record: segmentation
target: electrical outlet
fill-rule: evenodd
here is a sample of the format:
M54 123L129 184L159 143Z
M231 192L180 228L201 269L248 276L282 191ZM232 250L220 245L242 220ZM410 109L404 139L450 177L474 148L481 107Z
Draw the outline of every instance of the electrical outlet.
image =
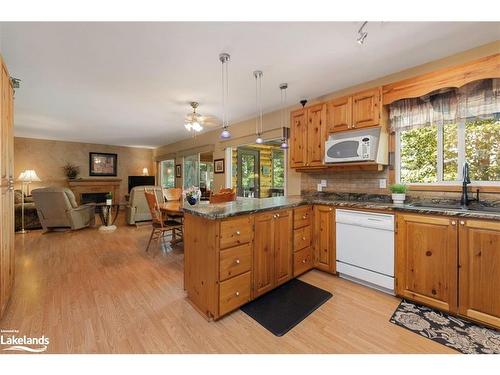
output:
M379 179L379 188L383 189L387 188L387 180L385 179Z
M320 192L323 190L323 185L320 183L321 184L317 184L317 191Z
M327 185L327 181L323 179L320 183L322 187L326 187Z

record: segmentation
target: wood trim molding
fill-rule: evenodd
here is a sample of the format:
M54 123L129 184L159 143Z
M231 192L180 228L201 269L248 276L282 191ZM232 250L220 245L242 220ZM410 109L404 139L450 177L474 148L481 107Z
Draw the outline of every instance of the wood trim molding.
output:
M477 60L456 66L442 69L436 71L383 86L383 105L387 105L397 100L405 98L413 98L421 96L438 89L449 87L459 87L476 80L491 78L500 78L500 52Z

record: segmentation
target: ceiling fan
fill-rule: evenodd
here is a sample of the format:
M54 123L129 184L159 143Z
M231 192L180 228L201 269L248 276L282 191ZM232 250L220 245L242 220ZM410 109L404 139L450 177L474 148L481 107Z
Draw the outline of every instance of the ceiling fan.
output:
M205 127L210 128L219 126L219 122L216 117L212 116L204 116L196 112L199 105L199 103L194 101L189 103L192 108L192 112L189 112L185 117L185 122L184 127L190 132L198 133L202 131Z

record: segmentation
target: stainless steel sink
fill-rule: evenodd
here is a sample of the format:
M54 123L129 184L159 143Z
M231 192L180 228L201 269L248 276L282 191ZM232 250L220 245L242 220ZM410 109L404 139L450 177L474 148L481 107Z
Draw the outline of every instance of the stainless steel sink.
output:
M481 211L482 212L500 213L500 207L487 206L482 204L472 204L468 206L463 206L459 204L447 203L434 203L416 202L409 205L415 207L442 209L459 210Z
M433 203L414 202L416 203L412 203L409 205L414 207L431 208L459 210L464 210L468 209L459 204Z

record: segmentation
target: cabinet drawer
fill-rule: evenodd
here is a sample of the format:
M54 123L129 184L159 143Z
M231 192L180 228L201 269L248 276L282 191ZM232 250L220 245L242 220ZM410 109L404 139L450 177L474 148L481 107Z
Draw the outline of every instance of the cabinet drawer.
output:
M251 279L251 271L224 281L220 283L219 294L219 317L229 312L250 301Z
M297 229L294 230L294 251L298 251L307 247L311 246L311 233L312 227L309 225L304 227Z
M310 225L312 221L312 207L310 206L306 206L304 207L295 208L294 211L294 218L293 223L294 229L295 229Z
M313 268L313 251L312 247L309 247L294 253L294 268L293 272L295 277Z
M245 216L243 217L230 219L221 222L220 227L220 248L223 249L230 247L237 246L242 244L249 243L252 239L253 232L252 223L250 216Z
M251 270L251 243L246 244L224 250L220 251L220 256L219 279L222 281Z

